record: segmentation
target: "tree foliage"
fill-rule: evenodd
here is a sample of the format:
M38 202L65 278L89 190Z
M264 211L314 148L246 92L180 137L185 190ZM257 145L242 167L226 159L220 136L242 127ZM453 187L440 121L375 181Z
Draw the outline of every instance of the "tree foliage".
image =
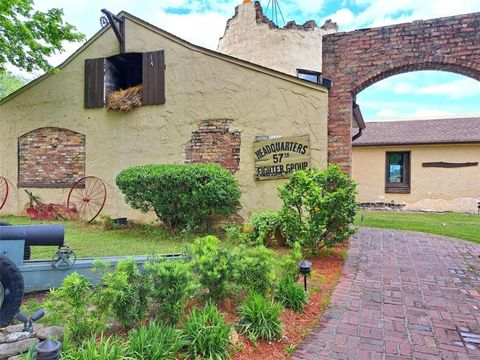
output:
M4 73L0 73L0 99L2 99L18 89L23 86L26 82L26 80L20 76L19 76L7 71L7 72Z
M63 51L63 41L79 41L83 39L84 35L76 31L76 27L63 21L63 9L53 8L43 12L33 10L33 0L2 0L0 3L0 73L5 72L5 65L9 63L19 68L31 71L40 69L48 72L51 68L48 62L47 58L57 52Z

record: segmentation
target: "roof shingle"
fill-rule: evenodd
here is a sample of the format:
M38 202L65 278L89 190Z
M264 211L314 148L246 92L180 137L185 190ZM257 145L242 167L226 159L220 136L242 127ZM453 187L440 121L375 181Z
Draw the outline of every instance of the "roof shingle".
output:
M480 143L480 117L473 117L471 118L460 118L425 120L393 121L377 122L367 122L366 127L363 131L362 135L353 142L353 146L369 146L392 145L419 144L463 143Z

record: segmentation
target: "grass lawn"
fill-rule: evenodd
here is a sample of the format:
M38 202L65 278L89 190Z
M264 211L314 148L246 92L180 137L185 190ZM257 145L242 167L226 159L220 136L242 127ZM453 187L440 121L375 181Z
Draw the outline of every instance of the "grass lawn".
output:
M75 252L77 257L94 256L109 256L138 255L144 254L146 255L179 252L183 251L185 245L192 241L195 236L190 234L178 233L172 233L158 226L150 225L136 225L130 228L107 231L101 225L89 224L68 221L64 222L51 222L33 221L26 217L14 216L1 216L0 221L10 223L16 225L23 225L49 223L54 223L65 224L65 244L71 247ZM38 247L32 247L32 258L38 259L43 258L51 258L56 250L55 247Z
M480 243L480 216L474 214L452 213L427 213L409 212L381 211L373 210L369 211L363 210L359 210L355 223L358 226L363 226L395 229L417 231L447 236L466 240L478 243Z

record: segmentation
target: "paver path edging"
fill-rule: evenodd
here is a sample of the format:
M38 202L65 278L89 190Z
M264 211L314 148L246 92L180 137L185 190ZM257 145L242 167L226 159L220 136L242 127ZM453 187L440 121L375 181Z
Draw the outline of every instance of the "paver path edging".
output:
M480 335L479 344L475 345L476 338L473 334L480 334L480 249L480 245L456 239L423 233L371 228L360 228L359 232L351 238L349 253L341 278L331 298L329 306L323 315L320 326L311 333L290 359L396 359L480 359Z

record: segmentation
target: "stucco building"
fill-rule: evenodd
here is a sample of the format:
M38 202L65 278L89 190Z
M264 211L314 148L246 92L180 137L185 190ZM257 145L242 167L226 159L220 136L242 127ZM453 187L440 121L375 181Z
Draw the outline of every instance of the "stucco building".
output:
M111 26L104 27L60 66L57 73L42 76L0 102L0 127L3 131L0 146L0 174L10 181L10 196L1 214L21 212L27 200L24 189L28 188L47 202L65 203L69 187L82 175L96 175L107 183L108 197L104 213L111 215L142 219L143 215L129 208L115 184L115 177L122 169L139 164L162 163L218 162L234 173L241 185L242 193L240 215L247 216L253 211L278 207L277 188L283 181L280 176L271 176L266 180L254 174L271 175L267 161L261 169L255 163L254 145L272 139L272 147L284 137L300 137L307 148L308 165L323 168L327 163L327 88L280 72L193 45L127 13L121 13L123 42L119 42ZM105 109L105 98L108 92L133 85L142 85L142 106L127 113Z
M406 210L418 210L476 212L480 199L480 117L469 118L376 122L369 122L360 137L353 142L353 177L359 184L359 202L376 207L399 205Z

